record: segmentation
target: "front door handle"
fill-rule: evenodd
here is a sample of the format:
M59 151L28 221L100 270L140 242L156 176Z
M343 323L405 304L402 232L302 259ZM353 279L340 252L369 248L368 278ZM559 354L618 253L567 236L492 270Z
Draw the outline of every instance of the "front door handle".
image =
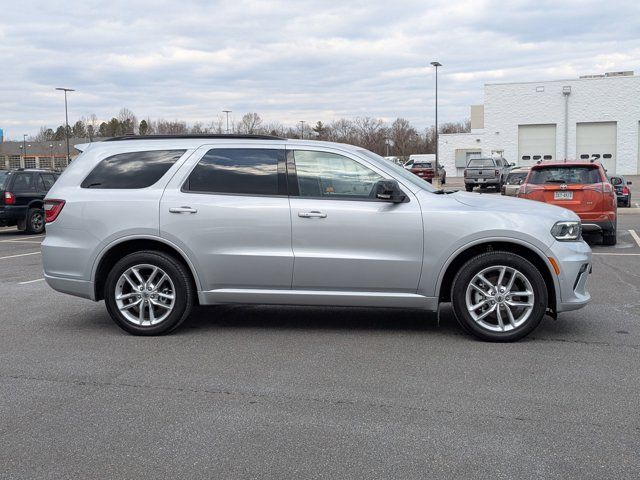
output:
M318 211L311 211L309 212L298 212L298 216L302 218L326 218L328 214Z
M197 209L190 207L186 206L182 206L180 207L173 207L169 208L169 212L172 213L197 213Z

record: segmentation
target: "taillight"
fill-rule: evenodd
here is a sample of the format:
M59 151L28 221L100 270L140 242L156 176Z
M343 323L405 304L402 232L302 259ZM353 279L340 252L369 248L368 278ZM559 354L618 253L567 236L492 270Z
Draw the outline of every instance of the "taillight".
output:
M627 195L629 194L629 190L627 186L624 186L622 189L622 193L623 195Z
M65 200L50 199L46 199L44 203L45 219L46 223L50 223L56 220L56 219L65 205Z
M612 185L608 182L603 182L603 192L606 193L613 193L614 189Z
M10 192L5 192L4 195L5 204L8 205L14 205L16 202L16 198L14 194Z
M467 177L467 170L464 170L463 175L465 177Z

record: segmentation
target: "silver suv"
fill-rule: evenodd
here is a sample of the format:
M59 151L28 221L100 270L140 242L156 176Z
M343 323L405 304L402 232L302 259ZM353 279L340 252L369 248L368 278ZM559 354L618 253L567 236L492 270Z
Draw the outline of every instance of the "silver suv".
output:
M50 190L45 203L47 234L42 247L45 277L49 285L59 291L104 303L115 322L131 334L154 335L172 331L187 318L194 304L206 305L241 303L416 308L436 313L443 302L450 302L462 328L484 340L503 341L517 340L534 330L545 315L581 308L591 299L584 287L591 268L591 250L581 238L580 219L570 210L525 200L439 190L409 172L362 148L341 144L260 136L158 137L125 137L78 147L83 151Z

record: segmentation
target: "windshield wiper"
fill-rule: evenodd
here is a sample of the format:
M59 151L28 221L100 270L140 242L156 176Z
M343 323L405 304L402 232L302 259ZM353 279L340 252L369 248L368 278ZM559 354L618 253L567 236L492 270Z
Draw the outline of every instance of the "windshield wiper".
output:
M565 180L559 179L549 179L551 180L546 180L545 183L569 183Z
M438 189L433 192L433 193L441 195L446 194L451 194L456 192L459 190L450 190Z

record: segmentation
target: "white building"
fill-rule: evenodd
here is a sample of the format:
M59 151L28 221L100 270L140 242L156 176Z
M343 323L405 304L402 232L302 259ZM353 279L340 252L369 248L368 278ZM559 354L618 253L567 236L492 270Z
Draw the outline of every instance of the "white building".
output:
M610 174L633 175L640 174L640 76L634 76L632 72L614 72L571 80L493 84L485 84L483 105L471 106L471 133L455 134L443 134L439 136L439 161L446 167L448 176L460 176L469 158L502 154L508 161L520 166L531 165L540 160L587 159L598 158Z

